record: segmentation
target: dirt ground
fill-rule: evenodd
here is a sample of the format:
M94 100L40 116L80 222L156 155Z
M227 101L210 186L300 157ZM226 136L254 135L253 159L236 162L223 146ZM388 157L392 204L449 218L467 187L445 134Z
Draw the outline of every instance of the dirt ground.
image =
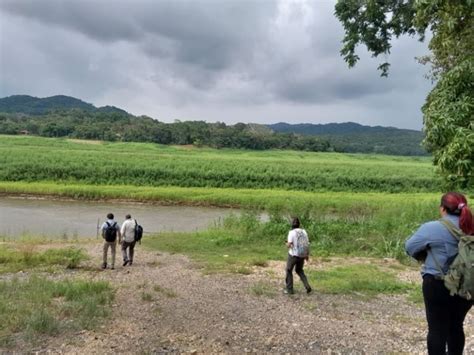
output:
M34 349L15 349L21 352L25 350L42 353L91 354L232 353L254 352L260 353L424 353L426 330L423 305L417 305L407 300L405 296L380 296L372 298L322 294L317 292L307 295L301 289L293 296L283 295L284 263L272 262L268 267L256 267L255 272L249 275L204 274L197 265L184 256L148 251L138 245L133 266L122 267L121 258L117 260L115 270L100 270L101 243L92 243L85 247L91 258L86 267L66 274L70 277L81 277L92 281L107 280L116 288L116 298L113 305L113 315L97 330L80 332L46 340L43 345ZM465 324L466 336L466 353L474 353L474 318L469 314ZM416 272L404 273L400 277L412 279L419 277ZM252 289L258 289L259 285L268 285L258 296ZM316 260L308 267L320 268ZM352 262L369 262L362 258Z

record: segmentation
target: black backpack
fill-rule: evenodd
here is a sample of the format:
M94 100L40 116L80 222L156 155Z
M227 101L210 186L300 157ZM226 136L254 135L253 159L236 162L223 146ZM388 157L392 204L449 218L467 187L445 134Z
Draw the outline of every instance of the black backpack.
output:
M136 220L135 221L135 228L134 230L135 234L134 238L135 242L140 242L141 244L141 240L143 235L143 230L142 226L138 224Z
M108 242L115 242L117 235L116 223L115 221L112 225L107 222L106 221L107 226L104 231L105 239Z

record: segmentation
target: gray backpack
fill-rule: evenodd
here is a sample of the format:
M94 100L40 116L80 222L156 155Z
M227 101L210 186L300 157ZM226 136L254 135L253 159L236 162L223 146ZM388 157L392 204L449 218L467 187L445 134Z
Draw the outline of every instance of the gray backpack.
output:
M448 230L451 234L458 242L458 248L459 250L457 255L451 264L446 274L443 273L441 266L433 255L433 258L438 268L444 276L443 275L444 284L452 296L457 295L468 300L472 300L474 297L474 236L464 234L463 231L458 228L449 221L444 219L440 220L440 221Z
M309 256L309 240L307 234L305 233L301 230L296 230L297 251L298 257L300 257L305 258Z

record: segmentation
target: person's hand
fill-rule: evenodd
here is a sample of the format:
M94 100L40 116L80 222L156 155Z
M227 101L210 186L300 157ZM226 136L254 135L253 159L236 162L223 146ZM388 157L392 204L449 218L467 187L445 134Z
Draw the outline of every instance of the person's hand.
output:
M305 259L306 262L309 262L309 256L306 256Z

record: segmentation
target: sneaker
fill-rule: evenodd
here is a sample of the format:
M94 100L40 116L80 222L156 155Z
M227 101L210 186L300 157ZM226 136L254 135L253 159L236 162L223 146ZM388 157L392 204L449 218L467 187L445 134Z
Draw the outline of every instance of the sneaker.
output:
M284 289L283 292L285 294L289 294L290 295L294 294L294 291L292 290Z
M107 264L105 263L102 264L102 269L106 269L107 268Z
M310 294L312 292L312 288L310 286L306 291L307 294Z
M124 260L123 265L124 266L125 266L130 262L128 260Z

